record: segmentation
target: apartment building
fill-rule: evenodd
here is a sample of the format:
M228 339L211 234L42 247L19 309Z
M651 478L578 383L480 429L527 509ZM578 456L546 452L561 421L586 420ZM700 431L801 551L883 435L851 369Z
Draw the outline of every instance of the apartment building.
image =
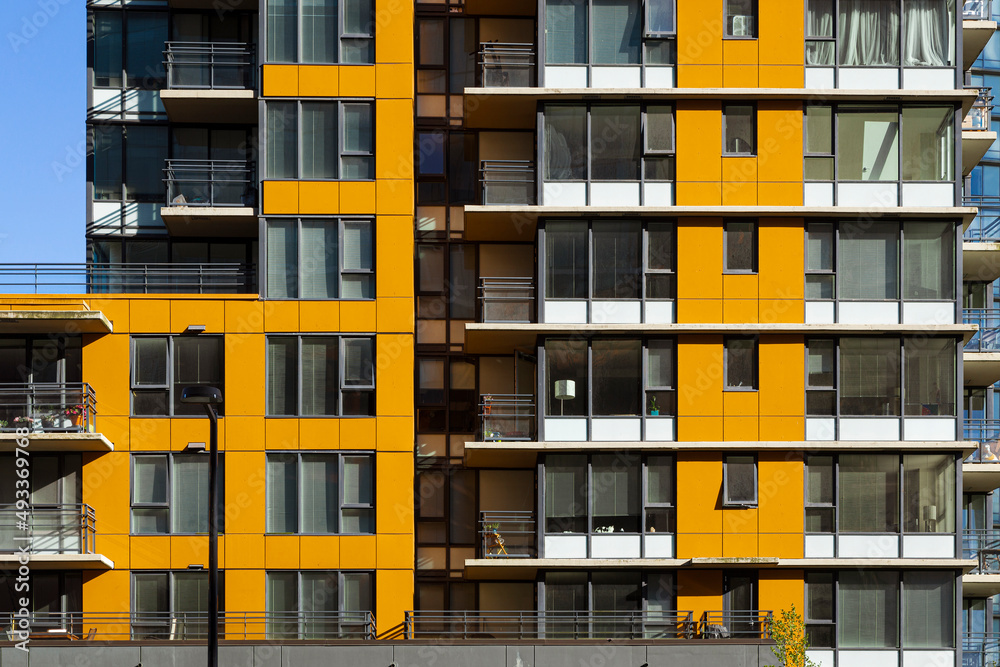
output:
M984 665L998 657L990 597L1000 592L992 507L999 481L990 387L1000 379L990 308L1000 249L988 230L989 163L997 133L990 128L990 46L997 24L981 3L946 0L591 0L398 2L394 0L91 0L88 117L94 152L88 170L87 265L31 274L34 294L3 297L0 313L0 423L4 568L16 566L17 438L31 443L31 610L39 639L113 640L163 652L206 637L207 419L179 397L186 386L221 389L223 639L267 643L296 664L325 664L333 654L307 644L348 645L361 664L574 664L610 644L613 664L769 664L773 617L794 606L804 615L812 659L825 667ZM0 614L17 613L11 595L0 598Z

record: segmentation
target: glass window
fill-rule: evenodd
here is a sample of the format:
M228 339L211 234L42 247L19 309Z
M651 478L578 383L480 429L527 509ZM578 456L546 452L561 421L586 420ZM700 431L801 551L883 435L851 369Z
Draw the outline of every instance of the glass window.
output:
M756 31L755 20L756 14L755 0L725 0L725 37L756 37Z
M899 177L899 121L897 111L850 110L841 108L838 114L838 142L837 146L838 178L842 181L896 181ZM894 3L880 2L871 6L888 7Z
M587 244L588 231L585 224L570 222L548 222L545 227L546 260L545 264L546 298L585 299L589 296L587 283L589 272Z
M834 460L832 456L809 455L806 460L806 494L805 531L812 533L832 533L835 529L835 503L834 480L835 475Z
M547 385L546 415L555 416L582 416L588 414L588 379L587 346L586 341L547 340L545 344L545 356Z
M724 270L730 272L755 272L757 268L756 223L751 221L726 221L724 225L725 263Z
M268 62L287 62L327 64L341 63L362 64L374 62L374 19L370 0L342 0L343 8L337 0L267 0L266 17L266 52Z
M833 225L829 223L807 223L806 281L805 292L806 299L819 300L833 299L835 295L834 254L835 237Z
M807 20L806 31L806 37L829 38L825 40L814 39L806 41L805 63L809 65L834 66L835 42L831 39L834 35L833 28L835 19L834 0L808 0L806 16Z
M676 402L674 388L675 379L674 368L674 346L672 340L650 340L647 344L647 369L646 414L651 416L668 415L674 415Z
M810 647L835 647L834 634L834 582L832 573L807 572L805 576L805 608L804 619L806 623L806 632Z
M594 532L617 533L621 532L634 533L640 532L640 500L641 486L639 482L640 466L640 459L638 455L630 454L605 454L593 456L592 463L593 478L591 496Z
M899 532L899 457L895 455L871 454L847 454L839 456L839 527L841 532L876 533L890 533Z
M675 32L675 15L674 0L648 0L645 4L647 14L646 33L651 34L671 34Z
M955 573L946 571L935 572L907 571L903 573L903 646L911 648L938 647L951 647L955 645Z
M624 106L604 106L599 105L591 107L590 133L591 169L591 180L639 180L640 142L640 107L636 105Z
M906 222L903 226L903 260L904 264L903 289L903 298L917 300L951 300L955 298L955 253L956 233L954 224L949 222Z
M904 347L904 372L906 380L905 393L905 415L956 415L956 344L954 340L930 338L911 338L906 340Z
M859 416L898 416L900 412L900 375L899 371L900 339L858 338L845 338L840 340L840 414Z
M545 0L545 26L546 64L579 64L587 62L588 4L586 0Z
M756 389L757 371L757 340L753 338L728 338L725 342L725 388L730 389Z
M598 416L629 416L641 414L640 402L641 386L641 340L594 340L592 344L593 372L593 415Z
M371 455L351 454L302 454L268 453L266 467L267 496L266 509L266 529L268 533L335 534L370 534L374 532L373 460Z
M130 11L125 18L125 69L127 86L149 89L162 88L166 80L163 51L164 46L168 39L168 27L167 14L163 12L148 12Z
M136 534L208 533L208 490L209 457L202 454L138 454L132 456L132 500L131 533ZM220 455L220 492L218 498L220 531L224 531L224 455Z
M593 222L593 254L594 278L593 299L639 299L641 279L641 226L639 222Z
M372 338L348 338L328 336L269 336L267 343L268 416L372 416L374 407L374 347Z
M892 223L867 223L862 224L844 223L840 224L840 243L838 249L838 290L841 299L878 300L897 299L899 295L899 226Z
M280 220L268 219L267 223L267 298L332 299L374 299L373 234L371 221L322 219Z
M907 454L903 456L904 512L904 531L922 533L955 533L955 508L956 500L955 457L950 454Z
M639 57L640 35L640 16L638 0L592 0L593 40L593 54L592 63L597 64L637 64L641 61Z
M94 53L93 72L95 87L122 87L123 59L122 20L123 11L95 11L92 16L93 24Z
M93 154L93 184L94 192L93 196L95 200L120 200L123 196L123 129L119 126L109 126L99 125L91 128L94 143Z
M724 457L724 505L757 505L757 465L754 455L730 455Z
M372 611L372 575L368 572L345 572L310 570L306 571L269 571L266 575L266 603L268 615L267 638L273 640L302 639L358 639L367 637L367 612Z
M647 223L647 258L646 299L675 299L675 289L674 226L670 223Z
M899 66L900 29L899 2L872 2L868 0L840 0L839 9L838 41L839 61L840 66ZM914 24L914 30L925 25L922 20Z
M545 180L583 180L587 178L587 109L582 106L561 106L549 105L545 107L544 120L545 153L544 174Z
M955 36L955 21L956 13L954 0L950 0L943 2L903 2L904 15L903 64L907 67L927 66L932 67L950 67L954 66Z
M584 533L588 532L587 519L587 457L583 455L550 455L545 458L545 533Z
M836 411L836 380L835 369L836 343L832 340L821 340L816 339L807 341L807 372L806 415L834 415Z
M833 108L828 106L807 105L805 112L805 131L806 137L804 175L805 180L829 181L834 180L833 135ZM830 47L832 56L833 42L825 42Z
M898 646L898 596L899 574L895 572L855 570L851 571L844 570L839 575L838 618L839 648L889 648Z
M729 155L755 155L756 122L755 111L752 105L730 105L723 105L723 119L725 131L723 153Z
M183 388L191 386L209 386L219 388L225 396L224 379L224 348L222 336L194 336L146 337L132 338L132 415L139 416L204 415L204 409L199 405L181 403L180 399ZM222 413L224 405L220 405L216 408Z
M266 120L267 124L267 174L269 178L296 178L298 171L298 105L294 102L269 102L267 106Z
M955 110L951 107L902 107L902 181L954 181L955 146L953 114Z
M266 115L268 130L266 179L336 179L369 180L374 179L374 152L373 107L371 103L317 102L268 102Z

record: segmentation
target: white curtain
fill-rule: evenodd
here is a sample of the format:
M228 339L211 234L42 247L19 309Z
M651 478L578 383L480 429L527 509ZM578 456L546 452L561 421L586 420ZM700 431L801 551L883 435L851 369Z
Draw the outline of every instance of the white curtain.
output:
M824 2L811 0L808 4L807 17L808 26L807 33L806 65L833 65L835 43L831 41L808 41L808 37L833 37L833 8L830 0Z
M839 19L839 41L840 45L839 62L841 66L897 66L899 61L899 37L900 29L898 7L896 3L883 0L841 0Z
M955 7L954 0L907 0L904 4L904 66L930 66L943 67L952 65L955 46Z

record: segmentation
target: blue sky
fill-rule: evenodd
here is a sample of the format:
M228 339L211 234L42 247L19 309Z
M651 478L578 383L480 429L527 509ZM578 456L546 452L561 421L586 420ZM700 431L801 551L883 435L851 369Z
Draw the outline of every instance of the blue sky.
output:
M0 0L0 86L4 99L0 100L0 263L84 262L85 258L85 220L86 21L84 0Z

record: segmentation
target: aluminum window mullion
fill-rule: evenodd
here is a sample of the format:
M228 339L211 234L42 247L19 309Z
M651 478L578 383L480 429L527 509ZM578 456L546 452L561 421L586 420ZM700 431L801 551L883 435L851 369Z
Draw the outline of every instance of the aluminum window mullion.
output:
M344 250L344 221L341 217L336 219L337 229L338 245L337 270L337 297L342 299L344 294L343 285L343 279L345 271ZM338 3L341 5L344 3Z
M303 357L302 336L295 336L296 344L296 359L295 363L296 373L296 416L301 417L303 413Z

